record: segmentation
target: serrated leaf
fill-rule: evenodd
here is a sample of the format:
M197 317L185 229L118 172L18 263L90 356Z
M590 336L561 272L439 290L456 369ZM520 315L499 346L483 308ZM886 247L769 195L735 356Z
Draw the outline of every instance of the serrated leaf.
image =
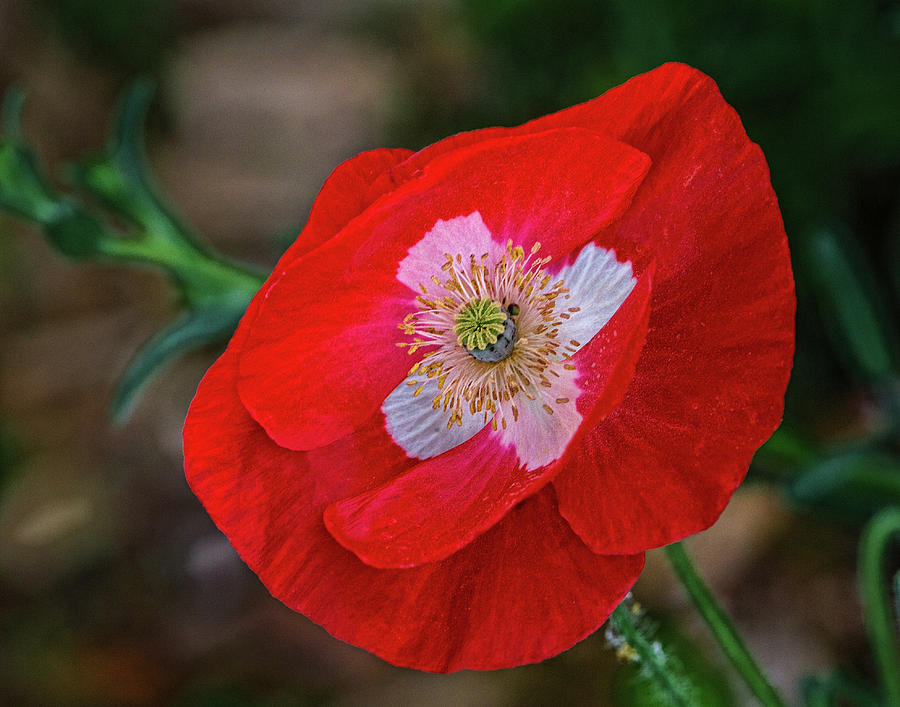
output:
M211 307L185 313L148 341L136 355L118 383L111 407L111 414L115 423L120 424L126 421L132 410L138 394L143 388L162 367L184 353L209 344L225 340L233 333L244 311L243 307Z

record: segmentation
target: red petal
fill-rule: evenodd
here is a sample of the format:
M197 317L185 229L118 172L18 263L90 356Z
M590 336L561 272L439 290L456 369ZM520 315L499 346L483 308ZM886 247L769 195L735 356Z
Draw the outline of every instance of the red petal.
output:
M336 234L350 221L381 195L386 188L392 188L391 184L379 178L412 153L407 149L375 149L360 154L341 163L325 181L311 209L307 223L297 238L281 257L267 280L254 297L239 325L241 334L234 336L228 347L234 347L236 341L244 341L250 324L256 315L260 302L264 300L268 290L282 275L288 265L328 240Z
M368 419L406 374L411 360L396 344L403 339L396 326L414 306L414 292L397 281L397 265L437 221L478 211L499 242L511 238L518 243L543 242L542 254L561 255L584 243L592 234L621 215L650 166L646 156L618 142L589 131L567 129L485 142L435 158L420 174L375 203L338 236L292 264L268 291L240 360L239 393L248 410L276 442L291 449L311 449L341 438Z
M632 382L636 365L645 342L649 319L654 269L652 265L640 273L636 273L637 281L634 288L612 318L593 339L580 349L572 359L578 370L577 384L584 391L577 401L577 408L584 418L580 429L588 433L619 404Z
M445 559L498 522L511 507L543 486L561 467L556 463L528 469L517 452L517 425L523 425L524 408L517 421L505 432L487 427L464 443L436 457L417 464L414 468L381 486L333 504L325 512L325 524L337 540L371 566L386 568L402 568ZM593 426L619 402L628 386L647 331L652 271L640 274L636 287L609 322L572 360L578 365L577 380L583 392L577 401L577 410L585 420L581 426ZM537 404L538 423L557 420L559 414L551 418ZM503 439L513 439L514 445L502 444Z
M603 129L650 154L654 165L627 214L597 240L637 239L655 255L657 265L648 335L631 387L619 407L579 445L570 446L567 470L555 479L561 511L576 531L595 551L627 553L672 542L712 525L745 474L754 451L779 424L793 352L794 291L786 239L762 151L748 139L735 112L725 103L711 79L684 65L668 65L637 78L591 102L534 122L532 130L568 124Z
M547 467L528 472L518 465L514 449L500 445L488 426L468 441L438 456L419 463L408 472L377 488L332 504L325 512L325 524L334 537L369 565L384 568L404 568L444 559L468 544L478 535L498 522L510 507L535 491L535 485L546 483Z
M393 184L379 179L389 170L412 154L410 150L398 148L391 149L383 148L364 152L340 164L325 181L311 209L307 223L298 237L283 255L272 274L278 273L298 258L317 247L335 235L351 220L359 214L387 190L393 188Z
M564 650L598 628L632 585L643 565L643 555L604 557L589 552L558 514L552 489L546 489L509 512L496 526L447 560L404 570L380 570L365 564L330 537L321 518L325 508L337 499L359 493L383 480L390 465L404 466L380 425L365 425L357 435L309 452L292 452L276 446L242 408L235 389L235 355L228 351L207 374L192 405L184 430L187 479L210 515L275 597L319 623L337 637L362 647L395 664L431 671L501 668L542 660Z

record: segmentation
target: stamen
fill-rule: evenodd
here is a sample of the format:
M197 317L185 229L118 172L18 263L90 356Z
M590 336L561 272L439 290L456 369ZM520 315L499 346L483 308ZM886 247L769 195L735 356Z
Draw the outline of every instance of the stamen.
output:
M480 415L495 428L507 428L507 413L514 425L520 417L515 398L520 395L541 405L550 415L554 412L551 404L566 404L570 399L552 396L551 376L560 378L557 369L576 370L568 360L581 344L573 340L565 345L557 339L560 323L580 310L576 306L557 313L556 299L568 299L568 290L543 268L551 259L534 257L541 247L537 242L528 251L509 240L500 254L444 253L444 262L434 264L439 273L429 277L434 286L430 293L420 284L422 294L416 297L417 311L407 314L398 326L413 341L397 343L412 354L422 347L429 348L411 368L408 376L418 375L419 379L406 381L418 396L428 381L436 379L437 393L432 399L432 408L448 413L447 429L462 425L463 415Z

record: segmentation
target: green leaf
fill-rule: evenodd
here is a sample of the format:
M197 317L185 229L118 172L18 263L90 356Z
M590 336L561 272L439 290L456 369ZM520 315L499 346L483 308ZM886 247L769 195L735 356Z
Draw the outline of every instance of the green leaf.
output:
M39 223L49 223L59 219L60 198L49 186L41 172L34 153L18 143L0 140L0 206L9 210L21 217Z
M102 213L96 215L74 196L58 194L44 177L33 152L21 140L20 119L23 98L20 91L7 94L0 118L0 207L39 224L50 243L66 256L150 265L163 269L180 290L180 303L189 311L149 341L136 356L117 387L112 407L114 421L126 419L140 390L163 365L185 351L231 336L250 299L266 278L262 272L219 256L194 236L168 208L147 174L142 138L144 118L152 96L152 87L149 81L136 81L125 95L105 157L73 166L70 173L73 182L96 198L107 209L129 219L138 228L122 229L113 226Z
M866 627L873 650L887 704L900 706L900 638L898 634L897 617L892 615L893 602L889 599L891 588L885 572L890 547L900 538L900 505L880 513L868 524L860 540L859 565L859 585Z
M56 215L58 197L49 186L42 174L33 151L29 150L23 143L21 129L21 117L25 96L21 89L13 88L5 94L0 112L0 193L0 205L22 217L33 221L44 222L53 220Z
M157 372L167 363L186 352L213 343L225 340L232 335L244 311L243 307L211 306L204 309L188 312L181 316L147 342L134 358L118 383L111 407L112 419L118 424L124 423L130 415L138 394Z
M99 255L102 251L102 243L107 237L102 223L88 213L76 199L61 195L50 187L39 166L34 152L22 143L20 119L24 98L23 91L12 89L5 97L0 118L3 131L0 141L0 206L21 217L39 224L53 246L67 256L78 258Z
M811 465L788 489L790 496L797 503L833 514L846 520L855 521L865 520L883 507L893 504L900 505L900 460L879 451L854 451L833 456L821 462Z
M882 380L896 370L898 344L895 326L887 315L883 298L876 288L877 279L855 242L839 229L821 228L812 235L807 250L809 276L815 289L820 311L837 352L842 355L853 368L870 380Z
M43 225L44 234L53 246L62 254L76 259L94 257L104 253L109 236L102 223L88 212L76 201L67 197L58 203L57 218Z
M148 239L161 242L190 243L194 248L205 252L207 247L175 214L163 198L150 176L143 145L144 124L153 94L152 81L140 79L131 84L122 101L106 153L100 158L70 166L67 174L73 183L89 192L107 208L140 226Z
M859 681L839 672L823 676L811 676L804 679L801 684L801 693L804 707L833 707L838 704L850 707L882 707L883 703L872 689Z

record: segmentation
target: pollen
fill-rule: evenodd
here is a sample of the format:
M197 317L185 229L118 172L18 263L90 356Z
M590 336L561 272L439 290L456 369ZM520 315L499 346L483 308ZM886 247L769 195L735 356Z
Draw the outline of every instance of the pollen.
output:
M562 342L556 338L565 319L577 317L578 308L556 303L569 298L564 281L545 271L550 257L537 257L541 245L537 242L528 250L509 241L492 253L446 253L420 287L421 293L416 299L417 310L406 315L397 326L409 340L398 343L420 359L409 370L411 395L418 396L428 384L433 408L447 414L447 429L460 425L465 416L480 416L483 422L505 429L519 420L518 397L536 402L548 414L553 414L555 407L569 403L569 399L554 394L551 379L560 375L556 369L574 370L570 358L576 341Z

